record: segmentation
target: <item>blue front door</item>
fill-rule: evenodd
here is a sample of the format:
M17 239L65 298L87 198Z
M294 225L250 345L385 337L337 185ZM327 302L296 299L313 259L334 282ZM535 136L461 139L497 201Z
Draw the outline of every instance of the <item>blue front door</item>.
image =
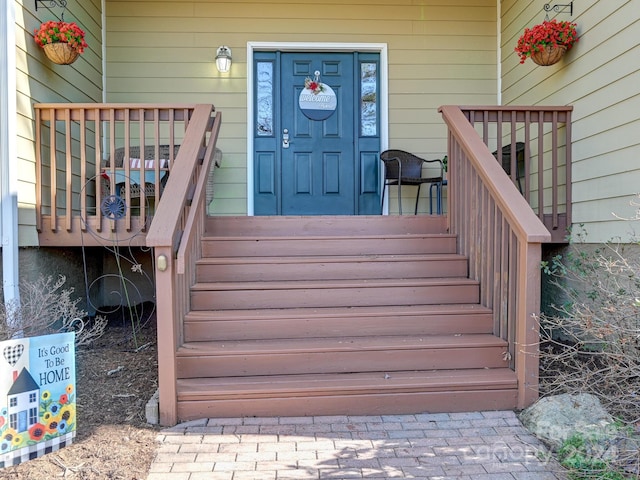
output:
M377 110L378 96L378 54L261 52L255 58L256 83L255 98L256 124L254 139L254 183L255 213L259 215L350 215L379 213L379 131Z

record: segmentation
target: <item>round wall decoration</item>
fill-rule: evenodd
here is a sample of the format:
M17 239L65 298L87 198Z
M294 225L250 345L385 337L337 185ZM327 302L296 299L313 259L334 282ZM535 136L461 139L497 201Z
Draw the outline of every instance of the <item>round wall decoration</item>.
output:
M335 112L337 105L337 100L336 95L331 87L320 82L319 78L320 72L315 70L315 79L306 78L305 82L305 87L301 92L299 98L299 107L304 115L309 119L319 121L329 118Z

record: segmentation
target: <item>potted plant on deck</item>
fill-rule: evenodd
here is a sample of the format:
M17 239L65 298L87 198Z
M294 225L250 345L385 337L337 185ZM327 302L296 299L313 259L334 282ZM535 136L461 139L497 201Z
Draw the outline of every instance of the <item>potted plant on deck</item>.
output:
M48 21L41 24L39 28L34 31L34 38L37 44L43 48L45 53L50 60L57 64L67 65L73 63L84 50L88 46L84 38L86 33L74 22L54 21Z
M537 64L544 66L551 65L558 62L562 57L578 40L576 24L568 21L560 21L554 20L546 20L541 24L536 25L530 29L526 28L519 40L515 49L520 58L520 63L524 63L528 56Z

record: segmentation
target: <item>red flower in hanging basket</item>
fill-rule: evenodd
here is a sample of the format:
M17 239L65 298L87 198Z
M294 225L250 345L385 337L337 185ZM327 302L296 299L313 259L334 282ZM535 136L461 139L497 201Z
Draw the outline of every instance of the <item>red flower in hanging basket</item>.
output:
M37 44L41 47L48 44L59 43L66 43L79 53L83 53L84 49L88 46L84 38L86 33L74 22L54 21L49 21L41 24L39 29L34 30L34 38Z
M541 24L536 25L530 29L525 27L524 32L518 41L515 51L519 55L521 65L529 57L537 53L547 49L548 46L554 47L563 46L568 50L578 41L578 37L576 28L577 24L567 21L558 21L554 19L545 21Z

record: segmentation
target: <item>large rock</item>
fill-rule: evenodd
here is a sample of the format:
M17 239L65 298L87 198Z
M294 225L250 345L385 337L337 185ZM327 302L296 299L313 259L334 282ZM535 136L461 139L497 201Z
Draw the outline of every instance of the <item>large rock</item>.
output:
M615 434L614 420L602 406L598 398L590 394L564 394L555 396L544 397L520 414L520 419L524 426L553 450L557 450L566 439L576 434L581 434L586 438L600 438L604 440Z

